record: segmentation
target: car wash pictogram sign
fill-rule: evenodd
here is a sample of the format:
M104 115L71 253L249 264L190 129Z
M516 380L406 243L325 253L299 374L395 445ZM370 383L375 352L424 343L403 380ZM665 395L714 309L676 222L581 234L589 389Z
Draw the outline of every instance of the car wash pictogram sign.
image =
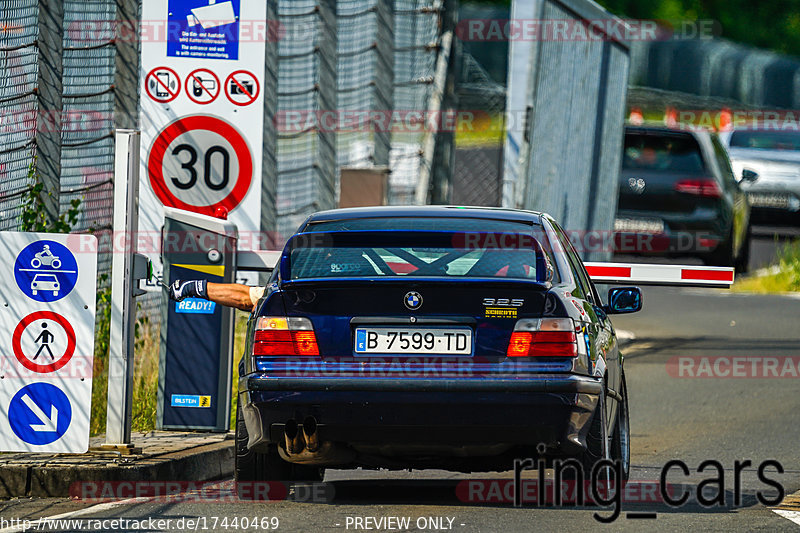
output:
M162 38L144 39L141 43L140 91L147 97L140 98L141 150L140 174L143 178L139 200L139 234L149 241L139 241L140 249L159 250L165 206L213 216L225 212L241 233L255 238L239 240L246 249L256 248L260 242L264 115L264 95L274 95L275 87L267 88L264 84L266 50L278 21L268 20L267 0L149 0L141 3L141 19L156 28L167 28ZM155 277L162 278L158 253L152 251L148 256L156 266ZM155 282L146 287L153 291L161 290Z
M97 285L97 239L91 235L72 235L2 232L0 238L4 244L0 254L0 265L8 271L0 277L0 327L4 333L0 339L0 451L83 453L88 449L94 342L95 304Z

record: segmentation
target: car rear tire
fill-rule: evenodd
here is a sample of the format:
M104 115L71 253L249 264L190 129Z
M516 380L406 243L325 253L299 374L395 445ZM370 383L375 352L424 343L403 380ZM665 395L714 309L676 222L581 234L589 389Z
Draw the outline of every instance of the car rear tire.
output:
M238 487L239 482L278 481L298 481L317 482L322 481L324 474L324 469L310 466L291 464L283 460L278 453L277 446L272 443L264 453L255 452L247 447L249 437L241 408L237 403L236 432L235 478L237 484L237 490L241 498L246 498L255 492L244 487Z
M623 480L628 481L630 473L630 430L629 407L626 382L624 372L622 372L619 393L622 399L618 406L612 438L610 454L613 460L619 460L622 466Z
M612 461L620 461L622 468L622 481L627 481L630 473L630 443L629 420L627 389L623 372L621 379L621 384L619 393L622 398L616 413L614 427L612 431L609 454ZM587 438L587 448L580 459L584 473L584 479L591 479L591 473L596 463L603 458L602 441L602 422L599 405L595 412Z

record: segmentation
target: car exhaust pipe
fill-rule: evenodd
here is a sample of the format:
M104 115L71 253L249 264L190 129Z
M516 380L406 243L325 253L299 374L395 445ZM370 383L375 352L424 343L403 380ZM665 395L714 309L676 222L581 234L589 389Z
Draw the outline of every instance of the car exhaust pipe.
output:
M302 453L304 446L303 433L301 432L297 422L293 419L291 419L286 422L284 428L285 446L286 450L289 455Z
M306 449L310 452L316 452L320 448L320 443L317 431L317 422L315 418L310 415L303 420L302 431L306 445Z

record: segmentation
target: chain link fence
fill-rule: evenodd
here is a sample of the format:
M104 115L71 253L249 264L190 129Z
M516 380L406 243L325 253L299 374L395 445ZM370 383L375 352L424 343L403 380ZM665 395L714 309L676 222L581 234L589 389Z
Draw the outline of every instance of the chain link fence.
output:
M62 213L74 198L81 200L81 214L76 230L107 228L111 222L112 185L114 152L113 131L115 56L114 35L115 29L112 23L117 15L114 1L93 0L72 0L64 3L63 115L61 166L61 189L60 200Z
M32 165L35 148L37 102L38 52L37 48L38 26L38 0L8 0L0 6L0 177L0 230L12 230L18 228L21 211L21 198L31 185Z
M421 169L426 163L424 144L425 124L408 125L408 114L427 110L433 90L437 55L440 51L444 5L441 0L341 0L335 3L335 20L325 16L328 8L321 2L278 2L278 19L283 37L279 42L278 63L278 122L286 131L278 131L278 232L283 239L291 234L306 216L317 210L335 206L340 168L387 167L391 170L388 195L389 204L413 204ZM333 85L328 85L322 80L330 63L335 65ZM326 35L335 27L335 42ZM325 90L336 87L335 95ZM335 152L329 149L334 138ZM335 48L335 56L330 55L330 48Z
M449 7L441 0L278 0L271 9L278 21L276 86L264 88L277 94L275 154L277 229L279 239L287 237L311 212L336 206L340 167L390 167L389 201L393 204L415 204L415 192L422 170L431 171L433 158L426 144L426 123L408 124L407 114L428 110L431 98L436 92L437 58L442 52L443 19ZM80 200L80 214L73 230L108 234L112 213L114 131L117 64L116 28L117 6L115 0L69 0L63 3L63 20L54 21L63 36L60 71L61 89L61 128L58 194L61 214L71 209L73 200ZM38 124L55 116L53 109L40 110L37 94L41 56L38 45L42 0L7 0L0 8L0 112L0 230L20 229L21 199L34 183ZM342 123L347 112L367 117L365 122L355 127ZM287 115L302 117L297 128L285 128ZM334 125L320 123L321 115L333 112ZM110 270L110 258L101 256L100 272Z
M456 134L455 161L452 188L452 203L458 205L501 206L503 162L503 144L506 121L506 91L505 86L493 80L484 67L470 54L466 52L462 54L457 89L459 110L468 120L463 122Z
M114 123L115 101L114 84L116 65L115 30L116 6L113 0L71 0L64 3L63 97L60 209L62 213L70 209L72 200L79 200L80 215L73 231L94 231L102 239L109 237L113 213ZM109 273L111 269L111 254L101 248L98 258L98 272ZM103 285L111 282L102 278Z
M21 216L26 202L24 198L39 180L36 163L39 135L53 128L60 128L60 174L58 195L61 214L70 209L77 199L79 215L73 231L101 231L110 229L112 213L114 82L116 65L115 30L116 5L114 0L70 0L63 3L63 17L39 13L39 0L12 0L0 6L0 177L0 230L18 230L21 226ZM40 15L52 17L47 22L55 33L63 35L63 47L59 74L61 85L61 110L40 108L39 67L43 60L39 35ZM110 271L110 254L100 254L100 272Z

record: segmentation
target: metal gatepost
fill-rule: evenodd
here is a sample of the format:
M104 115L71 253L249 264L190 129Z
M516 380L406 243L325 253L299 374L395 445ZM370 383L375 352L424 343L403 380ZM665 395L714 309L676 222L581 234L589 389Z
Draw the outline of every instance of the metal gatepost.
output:
M131 418L134 358L134 340L136 313L134 297L139 294L138 280L148 276L148 269L143 256L135 257L135 232L138 225L138 198L140 134L137 130L117 130L115 144L114 203L112 249L112 290L108 384L106 440L102 448L110 448L125 453L132 453L134 449L131 443Z

